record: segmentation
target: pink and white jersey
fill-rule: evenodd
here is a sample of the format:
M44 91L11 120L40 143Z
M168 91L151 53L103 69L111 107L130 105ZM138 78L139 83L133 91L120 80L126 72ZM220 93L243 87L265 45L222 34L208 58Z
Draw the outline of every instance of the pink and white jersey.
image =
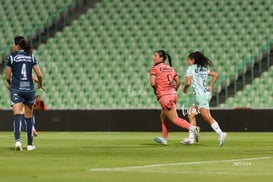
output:
M150 71L150 75L154 75L155 76L156 90L157 99L159 100L160 98L161 97L165 95L177 95L177 94L174 83L174 79L177 75L175 69L170 66L162 62L153 66Z

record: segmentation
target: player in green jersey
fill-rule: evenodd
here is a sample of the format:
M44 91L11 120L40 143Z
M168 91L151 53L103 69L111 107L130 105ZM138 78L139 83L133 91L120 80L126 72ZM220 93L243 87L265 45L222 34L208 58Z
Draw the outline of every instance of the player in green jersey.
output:
M211 92L213 89L214 85L218 78L218 73L209 69L213 64L211 60L206 57L202 52L196 51L198 52L193 52L188 55L188 66L186 73L186 81L183 89L183 93L187 93L187 90L190 85L192 86L196 101L196 103L192 106L188 115L189 120L192 125L196 125L196 120L195 118L198 113L200 113L204 120L209 123L212 128L219 136L219 141L220 141L219 145L221 148L224 144L224 141L227 134L222 131L218 123L211 115L209 108L209 103L211 96ZM184 139L181 143L186 144L194 144L194 139L193 134L189 131L189 138ZM212 78L210 85L208 85L208 76L211 76Z

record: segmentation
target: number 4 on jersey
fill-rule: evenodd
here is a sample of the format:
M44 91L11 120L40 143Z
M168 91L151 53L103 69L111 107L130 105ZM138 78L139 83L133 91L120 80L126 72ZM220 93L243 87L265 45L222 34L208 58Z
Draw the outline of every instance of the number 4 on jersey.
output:
M24 62L22 65L21 72L22 76L21 80L27 80L27 76L26 65Z

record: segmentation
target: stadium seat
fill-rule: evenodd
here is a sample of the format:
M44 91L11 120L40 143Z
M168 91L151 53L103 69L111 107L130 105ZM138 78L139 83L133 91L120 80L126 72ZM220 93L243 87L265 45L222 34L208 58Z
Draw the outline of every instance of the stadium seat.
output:
M64 28L62 32L57 33L54 38L50 39L35 52L43 66L42 70L46 76L45 82L51 88L50 92L54 93L48 102L52 108L72 108L76 107L83 108L112 108L120 106L132 108L141 107L146 108L155 107L159 108L149 84L149 70L152 63L152 53L158 49L166 49L172 56L174 66L182 79L187 65L187 56L190 51L202 50L214 63L214 69L222 75L221 83L217 83L216 91L220 91L221 86L229 83L229 78L234 78L238 66L244 71L247 64L253 64L253 60L246 60L249 56L257 57L261 47L269 41L272 36L272 7L269 1L258 1L252 0L247 2L241 1L204 1L200 2L190 1L167 1L163 0L153 1L142 0L138 1L102 1L82 15L69 26ZM32 20L25 23L29 26L36 22L43 24L47 23L49 10L54 10L61 6L69 7L73 0L65 0L56 2L52 0L46 2L38 0L29 7L36 10L30 13L24 4L17 7L21 9L25 9L26 15L22 18ZM255 82L228 100L221 106L225 107L256 106L257 102L265 106L270 106L266 99L258 99L252 102L248 98L249 94L257 95L261 92L270 96L270 88L265 86L260 90ZM7 17L5 23L1 22L8 29L0 31L4 38L3 42L7 42L14 32L14 28L8 24L9 20L14 21L14 25L22 27L19 31L24 31L25 27L20 24L17 17L13 18L9 13L15 7L9 3L3 3L0 13L1 17ZM140 97L130 98L128 102L124 99L128 94L128 85L133 89L143 90L148 93ZM261 77L259 82L263 82L273 76L270 69L267 74ZM64 92L72 98L65 102L53 101L64 97ZM179 90L179 103L183 102L188 98L182 95ZM68 89L74 85L79 88ZM42 8L41 12L36 11Z
M260 78L255 78L251 84L246 85L242 91L239 91L234 95L235 101L231 102L231 99L229 99L221 106L224 107L230 107L234 106L235 105L238 107L273 107L272 103L273 95L272 90L273 74L273 66L271 66L269 70L266 72L264 72ZM233 102L233 105L232 106L232 102Z

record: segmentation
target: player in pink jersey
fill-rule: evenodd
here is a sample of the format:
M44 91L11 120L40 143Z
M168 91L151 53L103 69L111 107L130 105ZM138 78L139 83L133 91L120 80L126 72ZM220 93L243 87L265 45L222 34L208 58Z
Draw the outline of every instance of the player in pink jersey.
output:
M152 88L153 88L159 102L162 108L160 117L162 124L162 137L155 137L154 141L163 145L167 145L167 140L169 127L169 123L171 122L182 128L184 128L193 132L195 136L196 141L198 141L199 133L199 127L193 126L189 124L185 119L179 118L176 109L177 96L177 92L176 92L180 85L180 80L174 69L171 64L171 59L170 55L163 50L159 50L154 53L153 60L154 64L150 71L150 83ZM166 64L165 61L168 57L169 65Z

